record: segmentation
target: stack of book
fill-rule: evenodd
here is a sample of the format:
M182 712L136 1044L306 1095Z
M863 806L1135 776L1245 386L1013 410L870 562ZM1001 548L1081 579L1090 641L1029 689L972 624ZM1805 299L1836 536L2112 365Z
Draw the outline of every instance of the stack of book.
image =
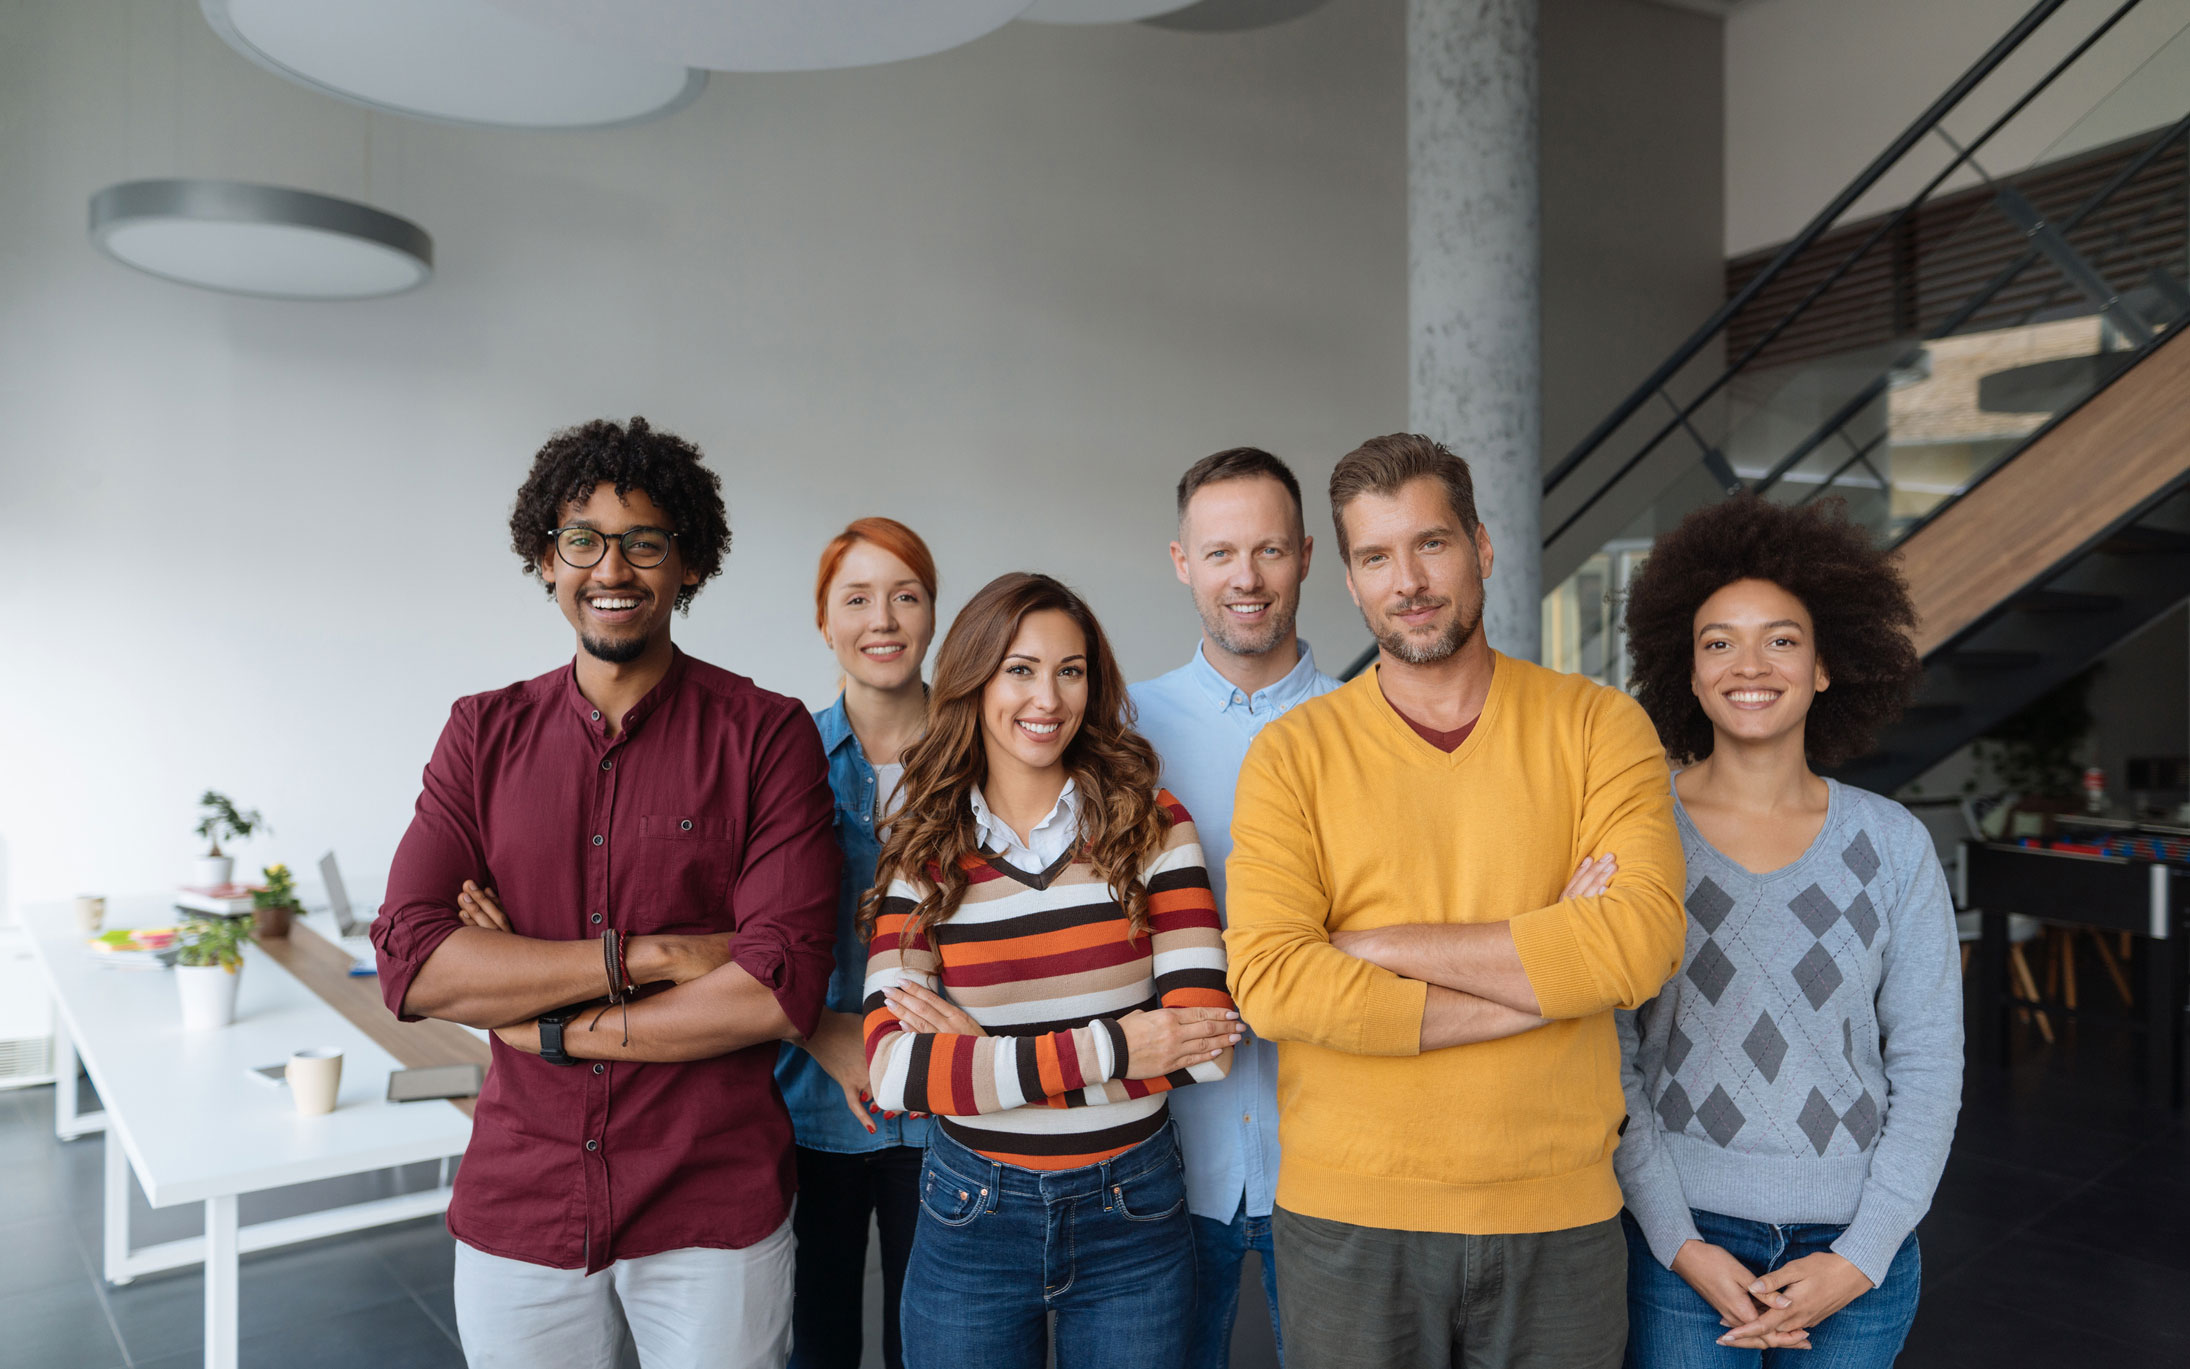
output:
M240 916L250 914L253 908L252 894L261 886L248 886L232 882L216 886L182 886L177 890L174 901L178 908L192 912L223 916Z
M171 964L175 958L177 930L164 928L110 930L87 942L87 948L102 966L120 969L161 969Z

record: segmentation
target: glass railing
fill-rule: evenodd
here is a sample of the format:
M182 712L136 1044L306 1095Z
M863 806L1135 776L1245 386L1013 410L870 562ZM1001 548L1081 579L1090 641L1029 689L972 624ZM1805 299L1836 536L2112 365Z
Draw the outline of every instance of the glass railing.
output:
M1627 669L1619 622L1623 589L1655 537L1694 509L1743 489L1791 504L1832 496L1888 543L1907 536L2190 317L2190 4L2050 2L2039 5L1794 242L1761 268L1711 321L1546 479L1543 634L1545 663L1624 685ZM1857 214L1894 185L1915 192L1892 208ZM2074 92L2103 84L2108 93L2075 106Z

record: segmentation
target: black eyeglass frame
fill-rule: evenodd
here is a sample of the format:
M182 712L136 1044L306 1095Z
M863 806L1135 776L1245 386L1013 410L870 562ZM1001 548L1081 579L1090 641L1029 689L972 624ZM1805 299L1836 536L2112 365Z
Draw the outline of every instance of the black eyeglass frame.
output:
M642 534L657 534L675 542L678 535L672 530L645 525L636 526L617 533L609 533L583 525L572 525L551 530L549 535L556 557L575 569L589 569L606 559L608 542L613 541L626 563L636 569L651 569L665 563L668 553L666 549L660 559L643 562L632 558L626 538ZM601 540L600 555L589 561L581 562L573 559L563 547L561 539L565 532L584 532Z

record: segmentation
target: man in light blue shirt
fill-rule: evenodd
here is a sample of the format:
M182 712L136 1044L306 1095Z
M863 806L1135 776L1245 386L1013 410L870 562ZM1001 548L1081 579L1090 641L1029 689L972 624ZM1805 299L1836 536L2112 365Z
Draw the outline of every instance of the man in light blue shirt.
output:
M1139 729L1162 758L1162 780L1195 820L1221 917L1236 781L1250 744L1263 727L1294 704L1338 688L1340 682L1321 673L1294 628L1301 584L1309 567L1314 540L1305 534L1298 482L1281 460L1257 448L1235 448L1203 459L1188 470L1177 487L1179 530L1170 550L1178 578L1188 586L1205 631L1192 659L1179 669L1130 687ZM1199 1282L1188 1369L1225 1369L1238 1302L1241 1266L1247 1249L1259 1251L1274 1335L1283 1354L1270 1227L1278 1165L1275 1047L1245 1031L1227 1078L1169 1094L1171 1115L1180 1131Z

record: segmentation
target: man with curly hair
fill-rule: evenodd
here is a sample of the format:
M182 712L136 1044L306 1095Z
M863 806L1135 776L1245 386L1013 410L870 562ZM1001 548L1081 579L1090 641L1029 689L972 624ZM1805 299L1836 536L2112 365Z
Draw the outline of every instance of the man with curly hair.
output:
M1901 805L1815 773L1861 754L1908 700L1920 668L1909 636L1916 614L1897 569L1835 500L1793 509L1745 495L1698 510L1661 539L1630 588L1626 625L1637 694L1676 763L1675 805L1686 862L1687 937L1682 971L1638 1011L1619 1013L1629 1125L1614 1161L1626 1199L1631 1366L1708 1366L1808 1363L1885 1368L1895 1360L1914 1318L1921 1275L1915 1226L1928 1207L1954 1136L1963 1059L1957 934L1945 879L1925 827Z
M838 855L823 751L802 705L677 650L670 621L720 569L730 538L718 480L691 445L636 418L628 426L598 420L555 434L539 452L510 519L513 548L575 630L576 659L530 681L458 700L429 762L415 816L393 862L387 901L372 928L385 1002L401 1019L443 1018L494 1031L493 1062L447 1219L458 1242L454 1290L459 1334L472 1367L609 1369L618 1348L617 1303L646 1365L780 1369L788 1357L793 1272L791 1124L771 1079L778 1044L814 1031L831 970Z
M1680 862L1663 753L1640 707L1617 691L1493 652L1481 632L1485 582L1495 559L1464 461L1426 436L1398 434L1369 441L1339 462L1329 482L1332 514L1349 590L1380 648L1375 669L1274 719L1253 742L1239 779L1228 868L1230 983L1246 1021L1278 1047L1282 1163L1276 1193L1276 1269L1290 1366L1502 1365L1515 1369L1611 1369L1625 1347L1624 1249L1612 1157L1624 1118L1612 1009L1646 1002L1676 966L1681 941Z

